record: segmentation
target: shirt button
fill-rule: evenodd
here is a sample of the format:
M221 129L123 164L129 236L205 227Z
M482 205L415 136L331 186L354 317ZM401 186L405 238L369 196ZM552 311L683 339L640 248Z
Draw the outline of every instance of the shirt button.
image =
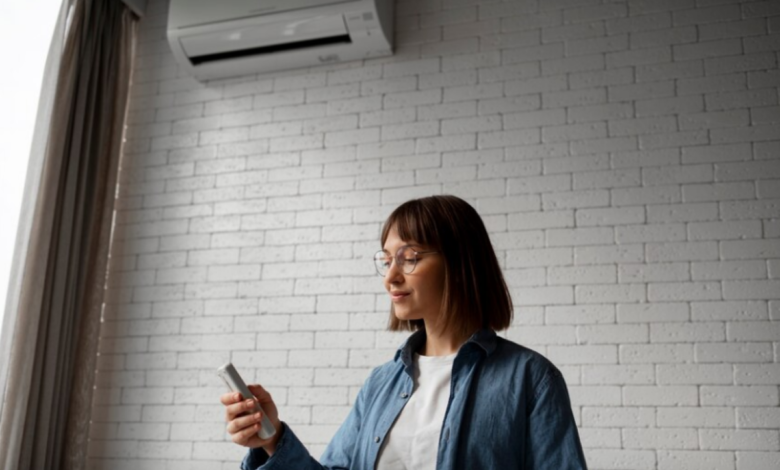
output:
M405 399L406 398L409 396L407 392L402 392L400 395L400 397Z
M379 443L381 439L379 438L381 437L377 436L374 438L374 442L377 443Z

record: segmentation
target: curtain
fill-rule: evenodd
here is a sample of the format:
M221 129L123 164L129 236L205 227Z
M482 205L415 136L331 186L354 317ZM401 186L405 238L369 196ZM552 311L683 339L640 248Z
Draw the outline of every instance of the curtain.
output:
M0 381L3 403L0 412L0 464L5 470L85 467L87 435L106 271L117 177L137 20L120 1L74 0L66 3L68 20L59 22L47 64L45 86L56 80L52 103L41 102L31 158L40 162L40 170L30 167L23 209L25 226L19 230L17 248L12 284L14 291L9 293L3 337L3 364ZM66 31L64 48L55 47L58 32Z

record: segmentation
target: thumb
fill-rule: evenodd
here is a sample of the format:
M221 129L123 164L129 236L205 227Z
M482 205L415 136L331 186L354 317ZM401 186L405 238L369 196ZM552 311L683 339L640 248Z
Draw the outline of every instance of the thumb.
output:
M266 390L259 384L248 385L249 390L260 402L264 402L271 401L271 397L270 393Z

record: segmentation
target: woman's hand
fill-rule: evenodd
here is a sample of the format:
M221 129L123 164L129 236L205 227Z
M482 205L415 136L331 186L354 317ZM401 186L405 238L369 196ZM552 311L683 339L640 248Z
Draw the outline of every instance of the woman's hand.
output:
M242 399L241 394L236 392L232 392L221 395L220 399L226 410L227 431L231 436L233 442L240 445L251 448L263 447L269 456L273 454L282 431L282 427L278 417L277 409L270 394L260 385L249 385L248 387L254 396L247 399ZM255 408L254 402L255 398L259 403L276 430L275 434L269 439L261 439L258 434L262 415L260 411L252 413Z

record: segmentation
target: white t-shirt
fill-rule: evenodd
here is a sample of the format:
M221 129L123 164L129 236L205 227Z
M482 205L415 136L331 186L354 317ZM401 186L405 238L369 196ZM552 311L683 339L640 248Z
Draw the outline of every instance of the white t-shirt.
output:
M445 356L422 356L414 354L415 367L414 390L386 437L377 460L376 470L435 470L438 451L438 443L449 397L453 362L456 354Z

